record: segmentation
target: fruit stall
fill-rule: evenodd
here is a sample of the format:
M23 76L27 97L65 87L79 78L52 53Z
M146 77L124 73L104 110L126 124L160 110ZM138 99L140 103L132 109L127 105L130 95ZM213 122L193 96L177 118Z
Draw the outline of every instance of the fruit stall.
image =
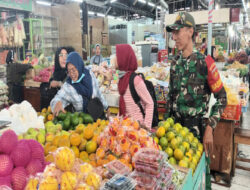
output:
M130 118L113 117L108 120L97 119L95 122L90 115L83 113L60 113L56 118L52 115L50 107L42 109L41 112L36 112L29 102L24 101L20 104L14 104L7 109L3 109L0 113L1 119L12 122L8 125L8 130L1 132L0 141L0 154L2 162L0 164L0 188L19 190L19 189L32 190L65 189L63 190L104 189L181 189L187 190L192 189L204 189L205 175L205 156L203 152L203 146L194 135L190 132L188 128L182 126L171 118L165 121L160 122L155 132L150 132L140 127L139 123Z

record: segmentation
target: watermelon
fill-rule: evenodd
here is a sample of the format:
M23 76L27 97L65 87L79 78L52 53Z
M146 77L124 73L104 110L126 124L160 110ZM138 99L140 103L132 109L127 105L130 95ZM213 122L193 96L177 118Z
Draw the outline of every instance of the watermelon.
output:
M43 172L44 168L44 167L40 160L36 159L32 159L29 163L26 168L26 170L29 175L35 175L36 173Z
M18 143L18 144L15 149L11 152L11 157L13 161L15 166L17 167L19 166L26 167L29 162L31 158L31 151L27 140L20 140Z
M18 142L18 138L14 131L10 130L8 130L4 132L0 138L0 152L2 152L6 154L12 153L11 152L16 146Z
M10 175L13 168L13 163L9 155L2 154L1 156L0 154L0 177L4 177L5 176Z
M24 167L18 167L14 169L11 176L11 180L13 185L13 190L23 190L25 188L27 179L28 176L26 171Z

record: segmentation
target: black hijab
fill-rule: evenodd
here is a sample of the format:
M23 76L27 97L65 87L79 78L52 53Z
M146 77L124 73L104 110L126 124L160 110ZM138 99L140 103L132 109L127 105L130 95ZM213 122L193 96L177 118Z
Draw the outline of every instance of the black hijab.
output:
M50 81L54 80L57 81L63 81L65 80L67 76L67 72L66 68L61 68L59 61L59 54L60 54L62 49L65 49L66 50L68 54L76 50L72 47L61 47L57 49L55 56L55 69L53 75L53 76Z

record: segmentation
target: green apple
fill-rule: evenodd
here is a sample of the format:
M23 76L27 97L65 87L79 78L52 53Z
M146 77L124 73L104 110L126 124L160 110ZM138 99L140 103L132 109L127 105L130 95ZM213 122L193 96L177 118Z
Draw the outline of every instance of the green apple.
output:
M46 133L45 129L39 129L39 133L43 133L41 134L46 135Z

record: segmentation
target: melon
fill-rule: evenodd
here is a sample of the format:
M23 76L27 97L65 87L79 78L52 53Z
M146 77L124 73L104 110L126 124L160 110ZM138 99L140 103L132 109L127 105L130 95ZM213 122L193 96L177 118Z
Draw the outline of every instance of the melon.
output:
M11 175L7 175L9 176L1 177L0 178L0 187L4 185L10 187L11 187Z
M22 140L18 142L18 144L14 150L12 151L11 155L12 161L13 159L14 164L17 168L18 166L25 167L26 167L29 162L31 159L31 151L27 141L26 140Z
M24 167L18 167L14 169L11 176L12 186L13 184L13 190L22 190L24 189L26 185L27 179L28 176L26 171Z
M8 130L4 132L0 138L0 152L2 152L6 154L12 153L10 152L16 147L18 140L18 138L14 131L10 130Z
M34 159L38 159L43 163L45 162L44 157L44 150L40 143L38 141L34 140L28 140L28 143L31 150L31 158Z
M0 177L4 177L5 176L10 175L13 168L13 163L9 155L2 154L1 156L0 154Z
M36 159L32 159L29 163L26 168L27 173L30 175L35 175L36 173L43 172L44 167L42 163L41 164L40 160Z

